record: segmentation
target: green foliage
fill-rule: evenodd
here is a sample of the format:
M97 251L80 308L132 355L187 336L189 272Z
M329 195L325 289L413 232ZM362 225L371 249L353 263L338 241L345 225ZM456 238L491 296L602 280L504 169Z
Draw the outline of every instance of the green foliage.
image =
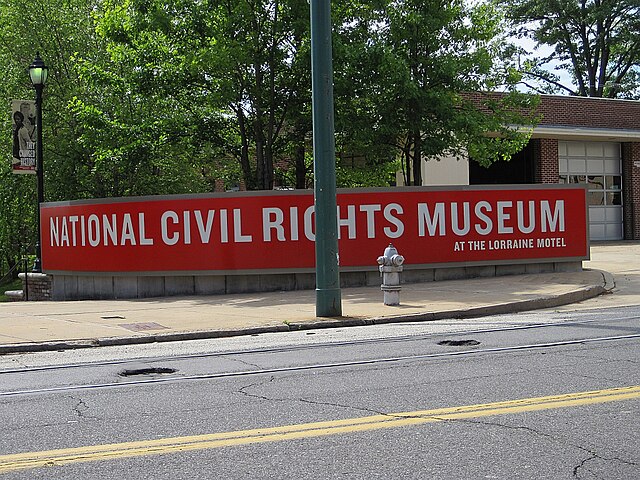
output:
M135 73L131 81L134 89L147 95L173 99L174 109L191 111L192 121L201 123L216 116L227 121L210 124L211 128L204 132L205 146L218 149L220 155L237 157L242 169L245 185L250 188L273 188L274 163L283 155L283 125L300 123L290 112L305 111L308 69L308 5L295 0L206 0L199 2L176 0L129 0L123 4L119 2L106 2L98 19L98 31L107 43L113 61L129 63Z
M336 183L339 188L386 187L395 184L396 172L402 167L398 161L393 161L380 164L361 167L346 167L339 164L336 167Z
M532 38L537 44L551 47L554 51L546 56L537 56L523 65L525 78L543 81L543 92L560 92L583 96L620 98L640 98L638 83L640 79L640 1L633 0L497 0L498 4L504 7L513 23L515 32L518 36ZM565 85L556 73L547 69L551 61L557 63L556 70L569 73L575 85Z

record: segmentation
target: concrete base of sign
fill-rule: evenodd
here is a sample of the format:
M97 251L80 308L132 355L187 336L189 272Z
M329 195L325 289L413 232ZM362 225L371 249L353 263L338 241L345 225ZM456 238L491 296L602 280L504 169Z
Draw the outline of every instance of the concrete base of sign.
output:
M208 295L273 291L307 290L315 288L315 273L284 273L282 274L228 275L133 276L79 275L48 275L51 280L50 298L54 300L114 299L191 295ZM531 273L569 272L582 270L582 262L578 261L568 262L432 268L413 268L406 266L401 278L402 283L417 283ZM378 286L382 283L379 272L373 266L371 271L360 271L340 272L341 287Z

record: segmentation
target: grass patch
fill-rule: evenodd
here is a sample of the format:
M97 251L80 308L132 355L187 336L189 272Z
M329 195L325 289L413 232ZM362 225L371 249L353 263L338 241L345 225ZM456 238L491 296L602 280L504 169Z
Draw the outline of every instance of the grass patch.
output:
M15 290L22 290L22 281L18 279L11 282L4 284L0 286L0 302L5 302L9 301L8 297L5 294L6 291Z

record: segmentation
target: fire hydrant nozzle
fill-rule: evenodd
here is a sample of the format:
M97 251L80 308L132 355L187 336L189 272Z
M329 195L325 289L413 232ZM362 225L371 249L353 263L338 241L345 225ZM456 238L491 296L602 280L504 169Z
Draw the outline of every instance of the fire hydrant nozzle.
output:
M381 289L384 293L384 304L392 306L399 305L399 293L401 289L400 282L400 273L404 270L402 266L405 260L403 256L399 254L396 248L390 243L382 256L378 257L377 262L379 265L379 270L383 279Z

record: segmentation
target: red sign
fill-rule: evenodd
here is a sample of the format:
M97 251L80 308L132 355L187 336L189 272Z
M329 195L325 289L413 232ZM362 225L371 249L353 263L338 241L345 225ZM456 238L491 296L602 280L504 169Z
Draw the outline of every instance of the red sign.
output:
M48 272L125 272L130 273L272 271L313 270L315 263L313 194L306 191L231 193L193 196L142 197L50 203L42 205L41 216L43 269ZM579 260L588 258L586 191L583 187L530 185L525 188L505 187L412 188L338 191L339 252L341 267L372 267L387 245L391 242L406 259L406 265L431 265L454 264L474 265L530 261Z

